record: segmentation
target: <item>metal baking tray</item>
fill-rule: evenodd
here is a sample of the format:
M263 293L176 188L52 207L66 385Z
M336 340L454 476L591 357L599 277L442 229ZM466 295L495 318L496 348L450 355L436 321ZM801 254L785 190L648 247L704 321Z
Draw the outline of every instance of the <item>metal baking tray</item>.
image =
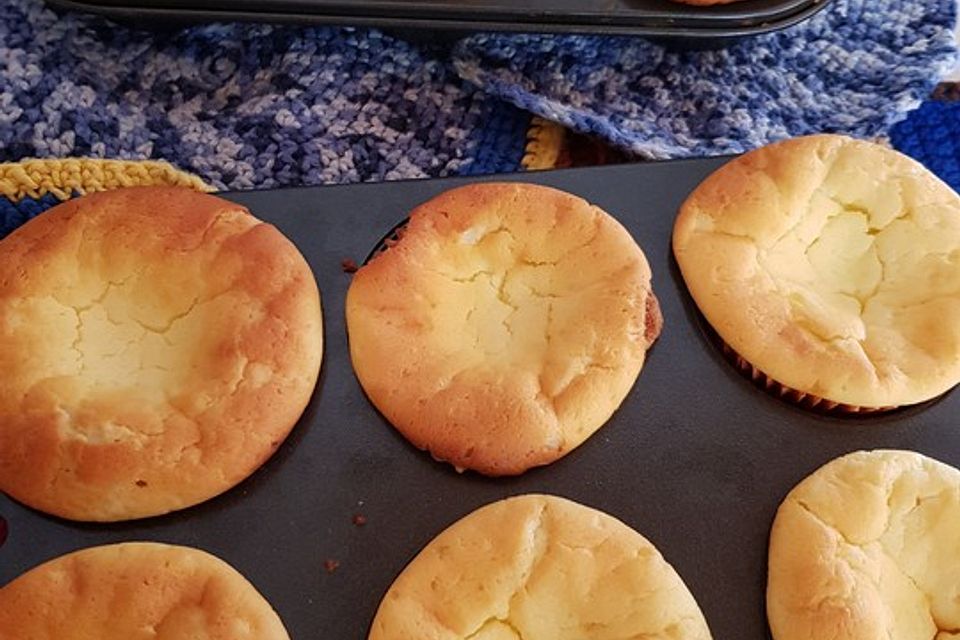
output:
M156 540L195 546L220 556L246 575L276 608L294 639L363 640L383 593L408 561L445 527L476 508L505 496L541 491L568 497L616 516L651 540L675 567L697 599L717 640L761 640L768 637L764 606L768 533L778 504L795 483L832 458L861 448L911 448L960 467L960 396L953 392L932 403L879 416L856 418L829 417L804 411L764 393L733 369L710 338L671 258L670 239L675 213L684 198L723 158L531 173L500 178L432 180L223 194L278 227L300 247L315 272L323 296L326 348L319 385L303 419L269 462L240 486L202 505L166 516L122 524L76 524L41 515L0 495L0 514L9 521L9 538L0 549L0 585L43 561L80 548L117 541ZM621 221L641 244L650 262L665 323L634 388L609 423L563 460L514 478L492 479L469 473L461 475L408 444L368 402L352 371L344 322L344 298L352 276L341 270L342 259L362 262L383 237L418 203L464 182L492 179L522 180L560 187L598 204ZM340 563L332 574L324 567L327 559ZM356 513L368 519L363 527L353 524Z
M253 21L308 24L328 24L455 32L496 31L583 33L648 36L684 43L731 39L773 31L796 24L823 9L831 0L743 0L725 5L698 7L665 0L484 0L46 0L53 6L73 10L96 13L135 24L153 25L160 21Z

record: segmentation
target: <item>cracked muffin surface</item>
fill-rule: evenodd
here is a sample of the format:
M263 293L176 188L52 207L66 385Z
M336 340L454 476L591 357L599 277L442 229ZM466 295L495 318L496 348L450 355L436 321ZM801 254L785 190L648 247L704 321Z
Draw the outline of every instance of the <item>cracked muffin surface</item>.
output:
M348 293L346 307L352 361L359 380L374 405L412 444L453 465L492 475L516 474L564 456L600 428L623 401L641 370L647 349L660 332L661 316L651 289L649 264L626 228L600 209L571 194L534 184L476 184L448 191L414 210L400 240L356 272Z
M372 624L369 640L528 640L543 638L555 640L619 640L630 638L685 640L710 640L710 631L697 603L677 573L646 538L610 515L556 496L523 495L487 505L462 518L431 541L403 571L385 595Z
M319 295L310 269L294 245L273 227L257 220L238 204L183 188L149 187L104 192L70 200L35 218L0 242L0 452L0 490L40 510L77 520L116 520L155 515L195 504L230 488L258 468L282 442L305 408L317 380L322 352L322 325Z
M707 178L683 204L674 229L673 248L685 281L701 312L723 341L758 370L789 388L854 407L878 408L918 403L940 395L960 381L960 197L919 163L879 145L834 135L818 135L773 144L735 159Z
M32 569L0 589L0 637L22 640L172 640L289 640L283 624L271 606L241 574L220 559L198 549L154 543L124 543L85 549L62 556Z
M960 635L960 470L913 452L889 450L855 452L830 462L797 485L787 496L777 512L770 538L767 608L770 625L775 640L871 640L888 637L898 640L950 640Z

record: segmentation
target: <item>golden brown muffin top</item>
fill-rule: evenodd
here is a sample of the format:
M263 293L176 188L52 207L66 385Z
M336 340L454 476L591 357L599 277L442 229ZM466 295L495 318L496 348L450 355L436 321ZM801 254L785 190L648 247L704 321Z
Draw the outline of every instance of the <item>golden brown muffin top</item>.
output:
M860 451L831 461L794 487L779 509L771 534L767 602L768 615L775 640L873 640L880 637L901 640L949 640L958 636L960 617L960 471L912 451Z
M510 640L545 638L553 640L610 640L628 638L670 638L676 640L708 640L711 635L699 607L679 576L648 541L631 528L607 514L559 497L527 494L493 503L465 516L431 541L403 571L384 597L372 625L369 640Z
M861 407L908 405L940 395L960 381L960 197L917 162L879 145L834 135L817 135L773 144L733 160L705 180L684 203L675 225L673 246L687 286L708 321L726 343L757 368L785 386L836 402Z
M283 624L270 605L242 575L218 558L196 549L153 543L125 543L85 549L54 559L31 570L0 589L0 638L25 640L289 640Z
M557 190L529 184L477 184L448 191L414 210L401 240L357 272L346 297L352 364L371 401L416 446L429 450L436 458L489 474L511 474L554 461L580 444L606 421L623 400L640 371L647 349L660 330L660 315L650 289L650 270L643 254L628 232L608 214L579 198Z
M49 210L0 242L0 385L0 490L38 509L72 519L113 520L153 515L192 505L230 488L263 463L284 439L306 405L317 378L323 348L319 295L311 271L297 249L276 228L260 222L242 207L216 197L181 188L130 188L77 198Z

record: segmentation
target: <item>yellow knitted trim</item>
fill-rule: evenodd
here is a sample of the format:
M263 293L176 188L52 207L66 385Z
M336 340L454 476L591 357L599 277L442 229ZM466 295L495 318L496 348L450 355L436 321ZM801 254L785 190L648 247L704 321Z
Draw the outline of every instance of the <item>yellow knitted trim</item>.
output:
M521 163L524 169L530 170L551 169L556 167L566 136L566 129L559 124L534 116L527 134L527 143L524 156Z
M202 191L214 191L211 187L195 176L177 169L168 163L160 161L136 161L73 158L69 159L34 159L13 163L0 163L0 194L12 200L18 200L25 197L38 198L51 193L63 201L76 193L84 193L130 186L172 185L189 187Z

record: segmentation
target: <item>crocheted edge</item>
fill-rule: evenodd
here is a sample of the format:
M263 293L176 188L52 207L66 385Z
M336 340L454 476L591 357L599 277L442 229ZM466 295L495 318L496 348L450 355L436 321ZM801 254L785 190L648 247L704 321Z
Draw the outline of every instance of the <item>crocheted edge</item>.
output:
M165 185L189 187L200 191L211 192L215 189L193 174L182 171L164 161L143 161L82 158L63 159L31 159L10 163L0 163L0 194L13 201L27 197L40 198L49 193L61 200L67 199L74 195L123 187Z
M533 116L527 135L527 142L524 155L521 161L521 166L526 170L539 170L556 168L566 137L566 130L562 125L538 116Z

